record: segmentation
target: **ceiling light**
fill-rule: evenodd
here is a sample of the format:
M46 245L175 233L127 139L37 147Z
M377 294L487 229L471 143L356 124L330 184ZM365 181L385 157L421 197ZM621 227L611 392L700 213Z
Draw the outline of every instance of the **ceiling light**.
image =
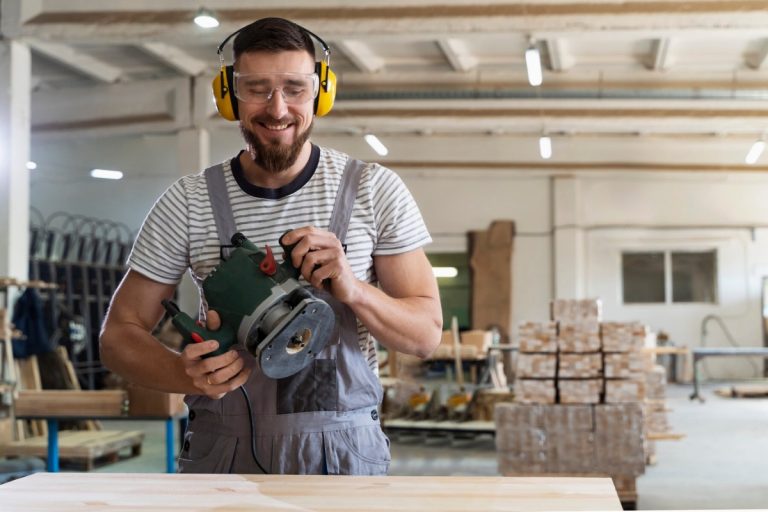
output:
M211 28L215 28L219 26L219 21L212 12L204 8L200 8L197 12L194 19L195 24L202 28L210 29Z
M745 162L750 165L755 164L765 149L766 142L762 139L755 142L750 149L745 159Z
M37 165L36 162L29 160L26 164L26 168L29 170L33 170L37 169Z
M458 274L458 269L455 267L432 267L433 275L437 278L455 278Z
M525 53L525 57L528 79L531 86L540 86L542 82L542 70L540 54L539 50L534 43L530 43Z
M382 156L386 156L388 153L388 148L374 135L369 133L364 136L365 141L369 144L378 155Z
M95 178L117 180L122 179L123 175L121 171L116 170L96 169L92 169L90 172L90 176Z
M551 158L552 154L552 143L551 138L547 135L542 135L539 139L539 150L541 158L546 159Z

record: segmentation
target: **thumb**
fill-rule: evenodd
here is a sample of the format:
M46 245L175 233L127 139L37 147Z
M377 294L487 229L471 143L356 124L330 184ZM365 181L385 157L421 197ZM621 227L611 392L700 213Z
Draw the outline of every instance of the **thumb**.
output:
M218 330L221 326L221 320L219 315L216 311L212 310L208 310L207 315L206 327L210 330Z

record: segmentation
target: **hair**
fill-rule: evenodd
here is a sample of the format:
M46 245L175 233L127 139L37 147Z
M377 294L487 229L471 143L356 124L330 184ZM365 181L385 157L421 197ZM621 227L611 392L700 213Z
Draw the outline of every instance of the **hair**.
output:
M234 39L233 46L234 59L237 60L241 54L248 52L262 51L275 53L282 51L306 51L315 61L315 49L313 41L308 32L296 23L282 18L271 17L258 20L243 28Z

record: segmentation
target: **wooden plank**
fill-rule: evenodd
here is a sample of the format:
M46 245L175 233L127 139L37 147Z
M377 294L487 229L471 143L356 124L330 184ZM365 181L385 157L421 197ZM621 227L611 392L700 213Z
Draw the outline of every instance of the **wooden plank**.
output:
M140 512L174 509L227 512L241 510L311 510L317 512L360 510L371 512L421 511L426 512L464 512L474 510L486 512L511 511L592 510L622 510L614 485L609 478L566 478L536 477L530 478L439 476L380 476L277 475L133 474L128 478L123 474L97 473L39 473L0 486L0 503L12 510L29 510L67 512L81 512L96 505L103 510L115 508Z
M77 390L82 390L74 368L68 356L66 349L62 346L58 346L56 350L64 363L72 389ZM85 420L84 422L87 430L101 430L102 426L100 422L96 420Z
M16 360L18 370L19 384L19 390L23 390L38 391L42 390L42 385L37 358L34 354L27 358ZM32 436L43 436L47 434L47 426L45 420L27 420L26 425L27 429Z
M661 432L646 432L646 438L651 441L668 440L680 440L686 437L686 434Z
M59 435L59 453L60 459L94 459L121 451L123 449L140 445L144 438L144 431L61 431ZM21 457L22 456L32 456L46 458L47 454L47 437L39 436L22 441L17 441L0 446L0 455Z
M58 417L65 418L89 416L96 417L121 417L127 412L127 393L121 390L84 391L72 390L44 390L42 391L20 391L15 407L17 417L32 417L49 418Z

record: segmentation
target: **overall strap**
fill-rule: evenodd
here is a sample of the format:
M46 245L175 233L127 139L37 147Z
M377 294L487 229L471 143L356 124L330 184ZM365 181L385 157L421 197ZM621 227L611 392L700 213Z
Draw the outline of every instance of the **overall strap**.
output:
M231 250L231 238L237 231L237 229L227 191L225 173L223 168L223 164L217 164L204 170L208 191L209 197L222 251L222 255L224 258L228 257Z
M342 176L342 180L339 188L330 221L329 230L335 234L342 244L345 244L346 234L357 194L358 188L362 173L367 165L365 162L349 157Z

